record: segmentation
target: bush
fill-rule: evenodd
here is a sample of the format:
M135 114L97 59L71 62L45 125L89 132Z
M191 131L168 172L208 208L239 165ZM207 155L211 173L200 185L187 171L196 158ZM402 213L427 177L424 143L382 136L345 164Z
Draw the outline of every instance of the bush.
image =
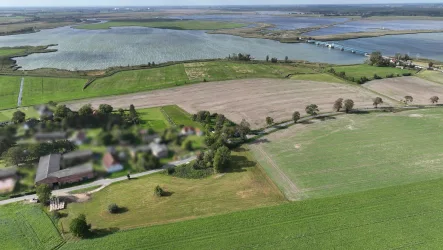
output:
M386 75L386 78L393 78L395 76L393 74L390 74Z
M381 79L383 78L379 76L376 74L375 73L373 78L376 79Z
M200 179L205 178L213 174L213 169L211 168L196 168L194 167L194 163L188 163L190 164L186 164L179 166L178 166L171 170L168 169L168 174L177 177L181 178L194 179Z
M85 215L81 214L79 216L71 221L69 227L70 231L73 235L79 237L83 237L87 236L90 232L91 225L87 224Z
M406 76L411 76L412 74L408 72L409 73L404 73L401 75Z
M109 213L114 214L118 212L119 208L115 203L112 203L108 205L108 209L107 207Z
M163 189L158 185L157 185L154 190L154 195L158 197L164 196L165 193Z

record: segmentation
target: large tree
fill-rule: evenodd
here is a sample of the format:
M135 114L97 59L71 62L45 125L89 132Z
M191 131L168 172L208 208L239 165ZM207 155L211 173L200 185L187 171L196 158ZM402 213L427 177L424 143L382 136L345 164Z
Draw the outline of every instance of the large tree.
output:
M378 105L383 104L383 101L381 97L376 97L375 99L374 97L373 104L375 108L378 108Z
M78 111L78 114L81 116L86 116L91 115L93 114L93 110L91 104L87 104L83 105Z
M340 110L343 106L343 98L339 98L334 102L333 109L336 110L338 113Z
M108 114L112 113L113 109L113 107L111 105L107 104L100 104L98 109L100 113L104 114Z
M372 52L369 59L369 64L375 66L379 67L383 66L387 66L388 64L389 63L387 59L384 59L381 53L382 52L376 51L374 52Z
M70 231L74 236L83 238L83 237L87 236L90 232L90 230L91 226L87 224L86 218L84 214L80 214L78 217L73 219L70 223L69 227Z
M319 111L318 106L315 104L311 104L307 106L306 106L305 110L307 114L312 115L317 115Z
M54 116L55 118L59 118L62 119L67 117L69 112L71 112L71 110L65 105L59 105L55 108L54 112Z
M404 99L404 103L407 104L413 102L413 97L411 96L405 96Z
M239 133L241 138L245 139L247 135L250 131L251 130L250 128L250 124L244 119L243 118L237 129L238 133Z
M37 186L36 190L36 194L39 200L42 204L46 204L48 203L51 196L52 191L48 184L41 184Z
M269 127L270 126L274 123L274 119L271 117L266 117L265 121L266 119L266 123Z
M214 157L213 162L214 171L217 173L219 173L223 171L223 170L229 162L231 158L231 153L229 149L225 146L223 146L217 149Z
M439 99L439 97L438 96L434 96L430 98L431 103L434 104L438 103Z
M11 119L11 121L15 123L21 123L25 121L26 115L25 113L19 110L18 110L13 113L12 121Z
M18 165L26 160L26 155L23 148L20 146L14 146L16 147L9 148L3 156L4 156L4 158L9 164L14 165Z
M292 116L292 118L295 124L296 122L297 124L297 122L300 118L301 117L299 112L297 111L295 111Z
M350 99L346 99L344 102L344 104L345 112L348 113L352 110L354 105L354 101Z

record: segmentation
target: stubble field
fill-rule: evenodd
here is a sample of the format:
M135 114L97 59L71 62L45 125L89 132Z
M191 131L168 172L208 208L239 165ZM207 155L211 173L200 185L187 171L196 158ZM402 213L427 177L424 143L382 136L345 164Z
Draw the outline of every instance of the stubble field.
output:
M206 83L128 95L122 95L118 98L108 97L78 101L69 104L70 108L77 109L89 102L95 107L103 103L107 103L117 108L127 108L131 103L137 107L150 107L177 104L188 112L193 113L202 110L225 114L230 119L235 122L239 122L243 119L247 120L253 128L259 128L265 126L265 117L272 116L276 122L290 120L293 112L298 111L304 114L305 107L310 104L317 104L322 112L331 112L334 101L339 98L353 99L356 107L372 107L372 100L376 95L360 87L345 84L277 79L246 79L238 80Z

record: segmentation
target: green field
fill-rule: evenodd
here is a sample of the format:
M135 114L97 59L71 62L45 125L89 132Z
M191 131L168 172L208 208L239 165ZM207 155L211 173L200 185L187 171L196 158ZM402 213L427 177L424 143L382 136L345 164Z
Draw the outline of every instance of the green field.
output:
M238 28L246 26L245 24L229 22L205 21L187 20L181 21L177 21L171 20L173 21L145 21L147 22L139 21L134 22L130 21L112 21L104 23L92 24L87 24L83 25L75 26L75 28L82 29L88 29L92 30L103 29L108 29L112 27L124 27L133 26L146 27L166 29L183 30L208 30L227 29Z
M331 120L313 122L312 124L295 125L280 133L275 133L269 137L269 142L251 146L258 161L266 170L271 177L290 199L301 199L327 197L343 194L416 182L443 177L443 168L440 149L443 145L443 138L439 136L441 124L443 120L443 110L440 109L381 114L379 113L363 115L343 115ZM286 175L290 180L285 179Z
M13 113L19 110L25 113L26 115L26 119L31 118L39 118L39 116L36 110L32 107L25 107L23 108L15 109L1 110L0 113L0 122L10 121L12 119Z
M341 83L346 83L346 81L332 75L324 73L319 73L321 74L300 74L291 76L291 79L297 80L314 81L324 82Z
M38 205L24 205L16 203L18 204L5 205L0 207L0 225L1 245L1 249L43 249L53 249L64 242L55 226L49 218Z
M26 51L26 49L22 49L8 48L0 48L0 57L9 56L13 55L20 54Z
M187 84L203 82L204 80L211 81L225 80L245 78L283 78L290 74L299 73L314 73L313 66L298 66L275 64L261 64L243 63L224 61L218 61L214 62L205 62L178 64L169 66L140 70L122 71L111 76L97 79L84 90L83 87L88 79L74 78L30 77L25 76L22 103L25 106L46 103L50 101L60 102L78 99L138 92L181 86ZM15 76L0 76L0 109L12 108L16 107L20 86L21 77Z
M432 81L438 83L443 84L443 73L441 72L429 70L425 70L427 71L423 71L416 75L419 77L430 81Z
M137 112L141 121L142 127L148 128L152 128L153 130L158 132L162 131L170 126L169 122L168 121L163 114L160 107L156 107L154 108L138 109Z
M271 207L256 209L200 219L119 232L100 238L67 243L60 249L209 249L353 249L440 249L443 238L443 214L441 210L441 202L443 198L443 179L382 189L330 198L309 200Z
M249 153L242 150L232 154L233 170L223 175L213 176L203 179L187 179L171 177L161 173L132 180L116 183L92 195L92 199L84 203L69 204L67 211L68 217L61 220L65 229L70 220L80 213L84 213L94 228L131 228L145 225L158 224L183 220L257 207L281 204L285 200L280 192L263 173L250 157ZM108 204L114 202L128 211L120 214L109 214L106 210ZM160 198L154 196L153 191L158 184L172 195Z
M199 123L192 120L189 113L188 113L179 107L175 105L169 105L171 106L166 106L162 107L162 108L165 113L177 126L181 126L181 125L185 126L189 126L201 128L203 126Z
M378 67L372 66L365 64L360 64L362 65L341 66L333 67L337 73L341 72L345 72L347 77L354 77L355 79L359 79L362 77L367 77L367 78L372 80L375 74L385 79L387 75L392 74L395 76L398 74L402 75L404 73L414 73L414 71L403 69L388 67Z

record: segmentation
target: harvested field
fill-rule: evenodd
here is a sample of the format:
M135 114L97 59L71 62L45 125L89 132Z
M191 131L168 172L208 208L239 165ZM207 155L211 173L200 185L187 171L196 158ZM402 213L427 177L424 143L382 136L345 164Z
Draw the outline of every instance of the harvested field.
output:
M439 84L423 79L416 77L402 77L398 78L394 78L371 81L362 86L372 90L390 97L396 100L402 100L406 96L412 96L414 100L412 104L430 104L430 97L435 96L443 97L443 86Z
M235 122L239 122L244 118L249 122L253 128L264 127L265 116L272 116L276 122L291 119L292 112L299 110L303 114L306 105L313 103L319 106L321 112L328 112L332 110L333 102L338 98L352 98L355 102L355 107L371 107L374 94L361 87L343 84L319 82L275 79L246 79L229 81L205 83L135 94L108 97L77 101L68 104L71 108L78 109L84 104L90 103L95 107L103 103L107 103L117 108L127 108L132 103L138 108L170 105L177 104L191 114L201 110L207 110L213 112L222 113Z

